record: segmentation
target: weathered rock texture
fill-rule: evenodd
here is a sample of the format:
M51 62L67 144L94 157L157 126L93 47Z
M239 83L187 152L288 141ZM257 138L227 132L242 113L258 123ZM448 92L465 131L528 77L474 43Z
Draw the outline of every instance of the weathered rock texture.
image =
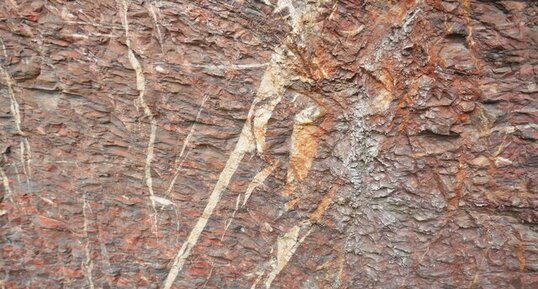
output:
M115 1L0 0L0 112L1 242L0 284L2 288L484 288L538 288L538 110L538 4L534 1L424 0L243 0Z

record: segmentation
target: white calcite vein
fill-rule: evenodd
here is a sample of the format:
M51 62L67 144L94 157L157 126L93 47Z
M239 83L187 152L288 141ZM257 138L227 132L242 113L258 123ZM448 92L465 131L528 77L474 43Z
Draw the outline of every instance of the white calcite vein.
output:
M93 266L94 266L93 261L91 257L91 253L90 242L88 231L88 215L87 217L88 209L91 213L91 208L87 200L85 194L83 197L83 218L84 216L83 230L84 236L86 243L84 247L85 253L85 261L83 264L83 268L85 269L85 273L88 283L89 289L94 289L94 286L92 274Z
M250 183L246 190L244 195L239 194L237 198L235 208L230 218L226 224L221 240L224 238L228 229L232 223L236 214L239 209L244 207L248 201L248 200L255 189L262 184L266 179L273 171L276 168L277 164L276 162L268 166L256 174L253 179ZM241 197L243 196L243 200L241 203Z
M150 121L150 134L146 154L145 166L144 168L145 180L150 196L150 200L153 211L153 229L156 230L157 219L157 215L154 190L153 189L153 180L151 172L151 164L154 157L154 149L157 127L157 122L151 110L145 100L145 79L142 67L139 61L136 57L132 49L130 40L129 29L129 24L127 15L128 7L128 0L123 0L120 4L120 13L122 17L122 23L125 31L126 39L126 43L128 50L128 58L130 63L136 74L136 86L139 93L138 102L142 107L144 114Z
M337 182L326 194L319 203L315 211L310 214L309 218L299 223L288 230L285 234L278 238L276 243L277 249L276 260L272 259L269 263L271 268L265 280L265 285L266 289L269 289L274 280L287 265L295 253L297 249L311 233L315 227L313 226L320 221L333 199L340 186L340 182ZM260 281L258 277L250 289L254 289ZM307 231L299 238L301 231Z
M225 190L246 153L253 153L255 149L259 154L263 153L265 145L265 135L268 122L276 105L280 102L283 94L292 78L290 67L295 63L296 58L286 45L282 44L274 50L270 61L263 75L254 100L251 106L237 143L230 155L209 198L205 209L176 255L167 276L162 285L162 289L170 289L183 267L186 260L190 255L192 249L197 243L201 234ZM319 1L314 4L310 4L303 10L294 9L291 21L293 35L301 35L305 23L313 21L318 13L319 5L327 1ZM288 2L278 6L292 4L288 0ZM293 39L289 37L286 41Z
M5 172L1 167L0 170L0 176L2 179L2 183L6 192L7 197L12 203L14 202L13 195L9 182L9 180Z
M303 227L309 227L308 231L299 239L299 233L302 227L297 225L293 227L281 237L278 238L277 243L277 254L276 263L272 263L272 270L268 274L265 284L266 289L270 288L272 283L276 277L288 263L294 254L297 249L300 245L312 231L310 223L309 223Z
M26 135L21 128L21 124L22 122L19 104L15 95L13 88L13 82L11 77L7 70L0 64L0 69L4 75L4 79L8 90L8 96L10 100L10 110L14 121L17 134L19 134L21 138L20 143L20 156L22 164L23 171L26 177L27 182L28 186L31 178L31 169L30 164L32 159L31 154L31 149L30 144ZM7 51L3 41L1 39L0 41L5 59L8 59Z
M165 195L169 195L171 192L179 176L180 171L183 162L179 162L181 158L185 155L185 151L190 141L195 130L196 123L197 123L203 109L205 103L209 97L209 95L206 95L202 100L193 124L191 126L189 132L184 140L179 154L176 159L176 166L174 175L165 193Z

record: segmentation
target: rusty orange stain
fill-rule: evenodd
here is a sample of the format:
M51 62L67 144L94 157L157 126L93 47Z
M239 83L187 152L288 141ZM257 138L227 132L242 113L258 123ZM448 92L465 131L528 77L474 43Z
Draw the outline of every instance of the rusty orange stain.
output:
M309 219L313 222L318 222L322 217L329 206L341 185L341 181L338 181L329 191L323 198L319 204L315 211L310 214Z

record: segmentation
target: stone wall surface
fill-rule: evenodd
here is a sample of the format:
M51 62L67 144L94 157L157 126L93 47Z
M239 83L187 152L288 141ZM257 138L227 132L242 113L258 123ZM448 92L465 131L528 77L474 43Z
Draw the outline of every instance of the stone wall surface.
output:
M0 288L300 288L538 288L538 1L437 0L76 0L0 0Z

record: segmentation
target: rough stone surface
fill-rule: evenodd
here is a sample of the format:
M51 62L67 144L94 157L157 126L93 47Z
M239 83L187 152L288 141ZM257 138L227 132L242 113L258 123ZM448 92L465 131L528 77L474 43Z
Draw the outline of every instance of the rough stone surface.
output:
M538 48L538 4L534 1L437 0L228 0L130 1L0 0L0 255L0 288L459 288L538 288Z

